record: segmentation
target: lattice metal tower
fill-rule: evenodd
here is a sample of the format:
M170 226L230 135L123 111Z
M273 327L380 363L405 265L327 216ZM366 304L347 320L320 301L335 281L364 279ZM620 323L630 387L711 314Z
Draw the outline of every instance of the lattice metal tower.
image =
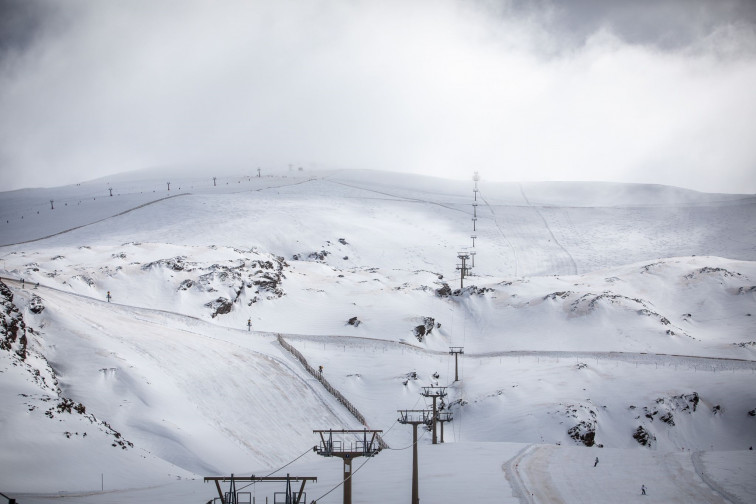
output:
M461 262L461 264L457 265L457 270L460 271L460 289L464 288L463 287L463 280L465 276L469 276L470 272L470 268L468 267L466 263L470 256L467 252L458 252L458 258Z

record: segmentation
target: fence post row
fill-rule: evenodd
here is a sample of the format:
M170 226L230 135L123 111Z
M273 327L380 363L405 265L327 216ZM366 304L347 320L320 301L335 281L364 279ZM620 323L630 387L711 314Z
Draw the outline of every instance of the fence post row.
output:
M322 374L318 372L311 366L300 352L290 344L284 340L281 334L276 334L279 344L297 358L308 372L322 384L326 390L334 396L361 424L368 428L370 428L364 416L337 390L324 378ZM389 448L380 435L376 434L379 445L382 449Z

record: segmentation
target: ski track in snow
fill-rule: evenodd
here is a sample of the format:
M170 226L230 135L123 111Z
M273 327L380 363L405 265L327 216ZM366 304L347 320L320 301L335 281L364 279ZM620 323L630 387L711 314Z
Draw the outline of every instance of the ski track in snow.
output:
M511 484L513 496L519 499L522 504L533 504L531 494L525 484L519 470L519 465L522 461L535 447L535 445L528 445L501 466L507 480Z
M578 271L577 265L573 257L569 252L557 239L544 216L537 207L531 204L527 197L521 184L518 185L523 198L528 206L534 210L542 220L545 227L552 239L569 259L571 266L571 274L577 275ZM563 261L558 259L557 262L562 263Z
M691 454L691 460L695 469L695 473L715 492L733 504L748 504L726 490L723 486L718 484L714 479L707 474L702 459L701 461L702 452L695 452Z
M499 221L493 208L489 203L484 197L480 191L477 192L481 195L481 198L486 205L490 212L492 216L493 221L500 235L505 241L511 250L513 255L514 271L514 277L518 277L518 272L519 264L517 250L509 239L507 235L504 231Z

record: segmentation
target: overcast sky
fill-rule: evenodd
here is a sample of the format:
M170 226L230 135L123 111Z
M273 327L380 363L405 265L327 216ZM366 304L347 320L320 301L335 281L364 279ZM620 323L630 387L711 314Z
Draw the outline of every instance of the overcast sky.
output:
M749 0L541 0L306 0L233 1L143 0L0 0L0 190L67 184L129 170L178 164L234 164L250 168L294 165L382 169L464 178L479 170L483 180L598 180L667 184L711 192L756 193L756 2Z

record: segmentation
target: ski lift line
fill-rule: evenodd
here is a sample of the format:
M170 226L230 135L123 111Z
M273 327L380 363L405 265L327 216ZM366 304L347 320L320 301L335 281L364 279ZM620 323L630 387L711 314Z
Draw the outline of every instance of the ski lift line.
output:
M265 477L269 477L273 475L287 467L293 463L297 461L309 453L313 452L313 448L308 448L307 450L297 457L281 467L267 475Z
M386 436L398 423L398 419L396 419L389 428L383 431L383 436ZM417 405L417 404L423 397L421 394L416 401L412 408L413 410ZM387 449L391 449L391 448L387 446Z
M307 450L297 457L278 469L270 473L262 478L268 478L300 459L307 454L313 451L313 448L308 448ZM252 481L252 482L242 487L238 488L238 490L242 490L256 484L257 481ZM244 474L242 473L231 473L234 474Z
M390 450L397 451L401 451L414 447L417 443L413 443L403 448L387 448ZM424 429L424 430L419 438L418 438L418 444L419 442L429 431Z
M24 241L2 245L0 245L0 248L31 243L43 240L63 234L92 225L97 224L110 219L124 215L150 205L181 196L187 196L192 194L190 193L180 193L145 203L135 207L95 221L74 227L55 233L42 237Z
M423 199L405 197L389 193L366 188L341 182L326 179L325 181L335 184L378 194L391 197L401 201L429 204L439 206L446 209L463 213L470 214L464 210L460 209L445 204Z
M375 457L366 457L364 462L355 470L350 472L349 476L345 478L335 486L319 497L313 500L314 503L317 504L320 500L328 495L335 490L342 486L347 480L351 479L353 475L363 468L368 462Z

